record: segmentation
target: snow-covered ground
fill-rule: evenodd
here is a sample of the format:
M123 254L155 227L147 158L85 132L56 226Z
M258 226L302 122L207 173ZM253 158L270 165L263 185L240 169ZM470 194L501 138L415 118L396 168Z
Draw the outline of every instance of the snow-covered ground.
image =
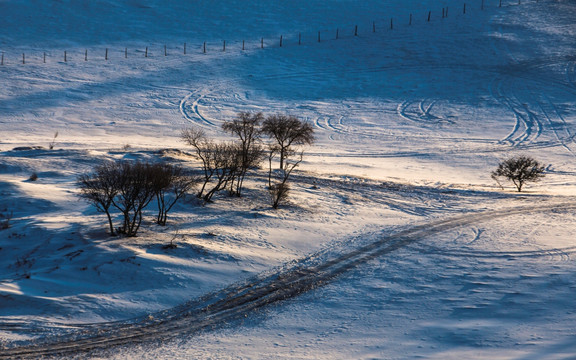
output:
M376 1L162 1L158 0L34 1L0 0L2 18L0 82L0 214L11 217L10 228L0 231L0 349L73 331L87 324L142 318L175 306L317 252L344 254L391 234L469 213L471 220L367 261L322 287L251 313L222 327L172 342L125 346L95 355L105 358L465 358L576 359L575 270L575 182L576 2L567 0L533 1L477 1L463 5L462 0ZM75 178L104 159L166 159L195 167L178 135L183 127L200 126L212 137L225 139L219 125L242 111L294 114L314 124L318 142L307 149L289 205L275 211L269 206L263 178L250 179L246 196L240 199L218 196L214 203L203 206L191 199L179 204L165 228L153 224L151 211L138 238L107 237L105 218L76 197ZM549 165L546 178L517 195L510 186L502 191L489 176L500 160L514 154L528 154ZM162 247L172 241L179 245L175 250ZM55 148L46 149L57 131ZM45 148L15 151L16 146Z

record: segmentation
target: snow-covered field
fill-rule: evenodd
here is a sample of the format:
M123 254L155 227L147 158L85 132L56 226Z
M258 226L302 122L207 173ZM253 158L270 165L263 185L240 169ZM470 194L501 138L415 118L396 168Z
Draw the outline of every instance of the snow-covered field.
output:
M575 271L576 199L576 54L575 0L517 1L480 0L464 5L462 0L392 0L256 1L64 0L58 1L0 0L2 19L0 81L0 214L12 217L9 229L0 230L0 357L14 347L58 340L57 336L114 328L115 320L131 326L169 319L163 311L243 281L256 282L286 267L338 259L411 229L430 229L393 250L363 260L326 284L287 300L241 313L214 328L191 334L175 330L175 339L125 345L89 354L100 358L296 358L575 359L576 355ZM305 161L297 172L290 204L275 211L269 206L263 177L250 180L245 198L219 197L206 207L191 199L178 204L166 228L153 224L151 211L138 238L107 237L105 217L77 198L76 177L104 159L165 159L196 167L179 135L186 126L201 126L211 137L226 139L219 126L241 111L293 114L314 124L318 142L306 149ZM501 159L525 153L547 164L547 176L518 195L510 185L502 191L489 176ZM453 225L437 228L437 222L447 219ZM175 250L162 247L172 241L179 245ZM54 150L46 149L58 131ZM44 149L11 150L39 146Z

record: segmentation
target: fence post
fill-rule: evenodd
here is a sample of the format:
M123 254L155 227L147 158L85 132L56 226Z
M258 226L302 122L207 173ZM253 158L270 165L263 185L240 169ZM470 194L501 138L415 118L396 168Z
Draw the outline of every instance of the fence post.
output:
M108 48L106 48L105 53L105 60L108 60Z
M338 41L339 37L339 30L337 27L336 32L336 38Z
M281 48L282 46L283 37L281 34L280 39L280 44L279 44Z
M242 43L242 50L245 50L245 40L243 40Z
M410 14L409 19L409 25L412 25L412 14Z
M445 18L445 10L446 9L442 8L442 18Z
M23 52L22 57L22 63L25 64L25 55Z
M204 42L203 45L203 52L205 55L206 51L206 42Z
M64 62L67 62L67 53L68 52L64 51Z
M168 46L164 45L164 55L167 56L167 47Z
M85 49L85 61L87 61L87 49Z
M147 59L148 55L148 47L146 47L145 52L145 56Z
M127 47L125 47L125 58L127 58Z
M373 33L377 32L376 31L375 21L373 21Z
M301 45L301 33L299 33L299 36L298 45Z
M431 16L431 11L429 11L427 21L430 22Z
M499 7L503 6L502 5L502 0L500 0L499 3Z
M466 3L464 3L463 6L463 14L466 14Z
M320 35L321 33L319 30L318 32L318 42L322 41L321 40L321 39Z
M0 65L4 65L4 53L2 53L1 56Z
M227 51L226 50L226 42L227 41L223 40L223 52Z
M183 52L185 56L186 54L186 43L184 43L184 47Z
M484 10L484 0L482 0L481 3L481 10Z
M264 48L264 44L263 37L261 39L261 48L263 49Z
M393 30L393 18L391 18L390 21L390 30Z
M355 31L354 36L358 36L358 32L357 29L358 31L358 27L356 24L355 27Z
M43 63L46 63L46 54L44 51L43 56Z

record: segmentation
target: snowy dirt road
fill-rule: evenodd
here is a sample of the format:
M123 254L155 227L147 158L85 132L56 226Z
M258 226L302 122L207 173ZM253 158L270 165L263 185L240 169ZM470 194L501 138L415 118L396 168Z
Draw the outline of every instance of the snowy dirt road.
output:
M348 244L341 248L337 247L330 248L305 258L289 263L275 271L266 272L241 283L236 284L180 306L145 317L128 321L88 325L69 336L47 340L41 344L17 348L3 349L0 355L1 359L73 356L89 353L92 355L115 346L145 342L154 342L186 337L224 325L247 316L250 312L280 301L295 297L326 284L332 280L355 267L382 256L440 233L470 225L513 215L576 209L574 203L549 203L536 206L517 207L471 213L433 221L405 229L391 235L373 234L364 234L352 246ZM561 249L550 249L546 253L567 253Z

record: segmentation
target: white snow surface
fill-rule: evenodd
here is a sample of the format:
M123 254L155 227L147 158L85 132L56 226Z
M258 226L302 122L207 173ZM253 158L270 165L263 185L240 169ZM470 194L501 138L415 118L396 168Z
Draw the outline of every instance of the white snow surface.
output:
M10 217L8 229L0 230L0 350L70 332L80 324L126 320L156 313L322 250L344 251L407 228L466 213L532 207L529 212L480 221L437 234L367 262L322 287L246 315L245 320L171 342L125 346L90 356L120 359L270 359L576 359L576 208L564 204L576 203L576 24L575 0L506 1L469 1L464 15L462 0L397 0L190 1L131 0L0 0L2 64L0 68L0 222ZM154 207L150 207L138 238L108 237L105 217L77 197L76 177L105 159L169 160L190 168L199 166L179 136L184 127L199 126L215 139L230 139L220 129L222 122L243 111L293 114L314 124L317 139L296 171L290 203L275 211L270 207L263 177L249 179L244 198L231 198L222 193L204 207L191 197L177 205L164 228L153 223ZM502 190L489 176L501 159L525 153L548 165L545 178L517 194L509 183ZM172 241L178 245L174 250L162 247Z

